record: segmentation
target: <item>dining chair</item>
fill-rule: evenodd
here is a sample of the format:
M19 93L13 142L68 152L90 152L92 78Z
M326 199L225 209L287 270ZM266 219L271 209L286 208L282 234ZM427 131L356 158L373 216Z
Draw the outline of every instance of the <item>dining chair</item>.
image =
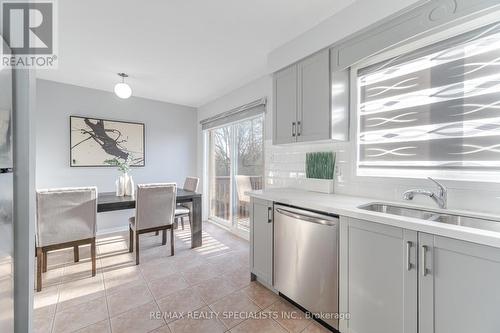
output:
M77 188L71 188L49 189L37 190L36 197L37 215L35 244L36 242L37 272L37 291L41 291L42 287L42 271L47 273L47 252L55 250L74 247L74 261L79 262L79 245L90 244L92 267L92 276L96 276L96 230L97 208L97 187L79 187Z
M184 229L184 218L188 217L189 219L191 211L191 207L187 204L178 204L175 210L175 219L176 225L178 224L179 220L181 221L182 229L183 231ZM184 184L183 189L187 191L196 192L198 188L199 180L199 178L195 177L186 177ZM190 222L191 224L191 220L189 220Z
M167 230L170 229L171 247L171 255L174 256L174 235L173 231L174 215L176 203L176 183L160 183L158 184L141 184L137 186L136 199L136 212L135 216L129 219L129 228L130 236L129 251L133 252L135 237L136 265L139 265L140 252L139 239L140 234L163 231L162 245L166 245L167 237Z
M250 176L242 175L237 175L236 178L236 183L238 200L238 204L240 211L240 216L245 212L243 211L248 211L250 202L250 197L246 193L253 190L252 189L251 178Z

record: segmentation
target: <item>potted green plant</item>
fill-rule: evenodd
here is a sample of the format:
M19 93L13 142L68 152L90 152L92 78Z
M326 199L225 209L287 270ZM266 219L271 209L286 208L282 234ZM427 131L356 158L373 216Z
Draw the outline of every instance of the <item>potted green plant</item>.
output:
M334 189L334 175L336 156L335 152L313 152L306 154L306 179L305 183L307 190L312 191L326 193L333 193Z

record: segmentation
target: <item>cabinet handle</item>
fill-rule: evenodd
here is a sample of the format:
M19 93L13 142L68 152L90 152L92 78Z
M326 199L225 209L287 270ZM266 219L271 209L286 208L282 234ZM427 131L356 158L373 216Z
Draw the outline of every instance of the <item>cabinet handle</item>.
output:
M422 245L421 250L421 268L422 276L424 276L425 277L428 273L426 258L427 253L428 249L428 246L424 245Z
M268 207L268 223L272 223L272 207Z
M406 244L406 267L407 271L409 271L413 268L413 264L411 262L411 249L413 245L413 242L409 241L407 241Z
M297 124L297 136L300 136L302 131L302 128L301 121L298 121Z
M294 122L292 122L292 136L295 137L296 135L296 123Z

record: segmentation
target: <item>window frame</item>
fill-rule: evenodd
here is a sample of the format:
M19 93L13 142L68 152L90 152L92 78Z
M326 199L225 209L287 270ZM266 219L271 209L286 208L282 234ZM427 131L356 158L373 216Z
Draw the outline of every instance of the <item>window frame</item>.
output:
M500 184L500 168L496 170L443 170L428 168L372 168L366 167L360 168L359 164L360 160L360 145L359 141L360 131L360 114L359 110L360 100L360 87L358 84L358 71L363 68L419 49L471 31L486 26L495 22L496 21L483 21L481 22L472 22L437 32L430 32L420 37L380 52L374 55L368 57L350 67L350 87L351 131L355 137L351 138L351 152L355 152L354 161L351 171L354 179L361 182L370 179L379 181L382 180L393 179L398 183L403 179L424 179L429 177L450 181L459 184L470 183L482 183L487 182ZM496 22L500 23L497 18Z
M236 171L233 166L233 162L237 161L238 153L234 147L234 143L237 137L236 125L242 122L262 118L262 149L263 187L265 186L266 154L265 134L266 128L266 119L267 111L262 113L233 121L222 124L208 129L202 130L204 143L203 180L206 195L204 197L206 210L204 215L209 222L214 223L224 228L234 234L244 239L249 240L250 230L246 231L239 227L238 223L235 219L235 214L238 204L236 189L236 184L234 183ZM211 142L211 132L224 127L231 127L230 135L231 137L231 147L230 151L231 159L230 177L231 181L230 192L230 219L227 221L216 216L211 216L211 198L210 194L211 174L210 161L212 151Z

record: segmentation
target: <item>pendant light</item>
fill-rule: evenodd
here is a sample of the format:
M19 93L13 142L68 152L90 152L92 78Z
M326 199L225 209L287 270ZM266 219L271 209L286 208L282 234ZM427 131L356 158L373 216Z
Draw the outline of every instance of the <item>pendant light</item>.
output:
M119 98L126 99L130 97L132 93L132 89L131 88L128 84L123 81L129 76L125 73L118 73L117 75L121 77L121 82L116 84L114 88L114 92Z

